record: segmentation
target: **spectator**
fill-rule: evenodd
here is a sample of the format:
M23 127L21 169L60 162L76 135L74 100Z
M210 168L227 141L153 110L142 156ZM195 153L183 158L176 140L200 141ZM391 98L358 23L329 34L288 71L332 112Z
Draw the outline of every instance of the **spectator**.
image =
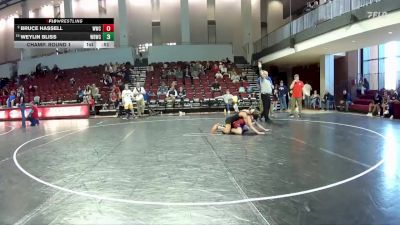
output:
M189 67L186 67L184 72L184 76L189 78L190 76L191 78L191 73L189 69Z
M95 101L90 95L87 102L88 103L91 111L94 112L95 110Z
M71 86L74 86L76 82L76 80L74 78L73 76L72 79L71 77L69 82Z
M108 67L108 73L112 75L115 75L116 74L116 70L115 72L114 67L112 63L110 63Z
M316 107L316 106L320 106L320 96L317 92L317 90L314 90L314 92L312 96L311 97L311 105L315 111Z
M214 97L214 93L216 92L220 92L221 90L221 86L218 81L217 78L213 84L212 83L211 89L213 97Z
M76 98L78 103L80 103L84 101L84 95L85 97L84 90L81 89L81 87L78 87L78 89L76 93Z
M382 112L382 98L378 91L376 92L371 103L369 105L369 113L366 115L371 117L375 114L377 115L381 110Z
M168 88L166 87L165 82L162 82L157 91L157 94L158 98L162 95L167 95L168 91Z
M247 81L247 76L245 72L244 71L241 73L240 80L243 81Z
M111 91L109 95L109 103L110 101L109 105L110 105L115 109L117 108L119 103L118 102L118 97L114 91Z
M113 84L113 80L111 76L108 74L105 76L105 85L109 87Z
M324 108L325 111L330 109L330 106L333 104L334 100L334 96L329 93L330 92L326 90L322 100L321 101L321 108Z
M232 81L232 83L238 83L240 80L240 76L237 74L235 70L234 69L231 73L230 78Z
M146 93L145 89L142 86L141 88L139 81L138 83L137 81L136 86L133 90L133 95L136 101L137 106L138 116L141 117L143 113L144 115L145 105L144 96Z
M370 89L370 86L368 81L365 77L363 80L363 86L366 92L367 90L367 93Z
M223 77L222 73L219 71L215 74L215 79L222 79Z
M96 103L98 101L101 96L99 93L99 89L97 88L95 84L92 84L91 90L91 94Z
M242 94L246 93L246 90L244 86L242 85L241 85L238 90L239 93Z
M36 65L36 71L35 71L37 75L39 75L43 74L43 69L41 63L40 63Z
M226 114L230 115L230 110L231 106L233 103L233 97L235 97L231 94L230 93L229 89L227 89L225 94L219 97L216 98L219 99L223 99L225 104L225 108L224 112L225 116Z
M297 73L295 76L294 74L294 79L291 85L290 84L290 88L292 91L292 95L290 104L291 108L291 112L290 117L294 118L294 113L296 106L296 102L297 104L299 113L298 116L301 117L302 103L302 98L303 100L302 94L303 94L302 90L304 86L304 83L299 79L299 75Z
M91 98L91 86L89 85L87 85L86 88L83 93L84 93L84 94L83 102L88 102L89 98L90 96Z
M216 73L219 71L219 66L216 64L214 64L211 70L211 72Z
M111 91L115 93L117 97L118 100L122 99L121 98L121 91L119 87L120 86L114 85L113 86Z
M186 95L186 89L185 91L182 85L180 88L179 86L179 89L177 99L180 99L182 101L185 99Z
M30 126L38 126L40 124L39 121L39 116L37 104L34 102L33 101L30 112L27 117L31 124Z
M390 97L388 105L388 115L390 119L393 119L394 115L394 104L400 104L400 99L398 93L397 95L397 91L392 90L390 94Z
M106 62L106 64L104 64L104 71L105 73L109 73L110 71L109 70L109 66Z
M131 81L131 74L130 70L124 67L122 68L123 78L125 83L130 83Z
M388 108L390 99L390 97L387 91L385 89L382 99L382 105L381 109L380 114L381 117L389 114Z
M319 4L318 0L315 0L313 3L312 8L314 9L318 8Z
M63 104L63 101L61 97L58 97L56 103L57 104Z
M33 103L37 105L40 105L41 104L40 97L41 96L34 96Z
M109 64L112 66L112 70L115 75L118 71L119 69L119 67L118 62L113 63L115 64ZM129 68L123 67L122 68L128 69L129 71Z
M60 71L60 69L57 64L54 64L53 68L52 69L52 73L54 74L58 74Z
M342 94L343 92L343 94L342 100L340 102L343 106L344 104L345 110L347 113L348 111L349 104L350 106L352 103L351 93L348 93L347 90L343 90Z
M219 64L219 70L222 74L227 73L227 67L225 67L225 66L221 61Z
M278 99L279 95L278 85L276 84L274 87L272 97L272 111L278 110L277 109L277 105L279 98Z
M166 100L168 101L172 101L172 105L174 105L175 101L176 97L177 99L178 93L175 88L175 86L171 86L171 87L166 96Z
M7 107L14 107L15 105L15 100L16 98L15 91L11 91L11 92L8 97L6 101L7 103Z
M285 86L283 82L281 79L278 89L278 97L280 105L280 111L287 110L287 96L288 90L286 84Z
M166 69L162 69L161 72L161 78L163 79L167 79L168 74L168 70Z
M18 90L19 106L21 113L22 123L22 127L25 128L26 126L25 108L25 105L26 101L23 86L21 89L21 86Z
M305 102L305 108L310 108L310 103L311 105L310 99L312 88L312 87L307 81L306 83L303 88L304 89L302 89Z
M178 67L178 68L175 74L176 74L176 78L181 79L183 78L183 73L180 67Z

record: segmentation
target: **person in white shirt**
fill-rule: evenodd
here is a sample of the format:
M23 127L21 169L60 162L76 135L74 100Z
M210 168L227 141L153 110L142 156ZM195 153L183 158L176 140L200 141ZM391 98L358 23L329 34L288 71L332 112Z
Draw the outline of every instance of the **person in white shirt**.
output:
M225 104L225 108L224 113L230 115L230 109L233 102L233 97L235 97L231 94L230 93L229 89L227 89L225 94L216 98L217 99L223 99Z
M312 87L307 81L306 83L303 87L302 89L303 95L305 102L305 108L310 108L311 106L311 95Z
M168 101L172 101L172 105L176 104L175 103L175 99L177 98L178 94L178 93L175 88L175 85L172 85L166 96L166 100Z
M132 103L133 95L133 94L131 90L129 90L129 87L127 83L125 86L125 88L122 92L122 104L124 105L124 109L125 109L127 115L125 119L129 119L131 114L134 115L133 106L133 101Z
M219 71L220 69L221 73L226 73L227 72L227 68L225 66L221 61L219 65Z
M144 113L145 107L144 96L146 93L145 89L139 85L141 84L139 83L137 83L135 88L133 90L133 95L136 101L137 106L138 116L141 117Z
M215 79L222 79L223 77L222 73L219 71L215 74Z
M270 110L271 106L271 96L273 92L273 86L271 78L267 75L269 75L267 71L263 70L260 71L260 76L258 79L257 83L259 87L260 91L261 101L263 110L260 117L264 117L265 121L266 122L270 123L271 121L269 117Z

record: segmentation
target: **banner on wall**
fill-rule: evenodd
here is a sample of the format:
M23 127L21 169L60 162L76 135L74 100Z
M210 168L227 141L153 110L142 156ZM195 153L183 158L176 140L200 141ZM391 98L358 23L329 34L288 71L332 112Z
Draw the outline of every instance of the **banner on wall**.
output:
M89 118L90 114L89 105L85 104L81 104L77 105L66 105L44 106L39 106L38 109L39 119L52 119L85 118ZM18 108L7 108L5 109L0 109L0 121L21 120L21 110ZM25 113L26 116L30 113L30 108L26 108Z

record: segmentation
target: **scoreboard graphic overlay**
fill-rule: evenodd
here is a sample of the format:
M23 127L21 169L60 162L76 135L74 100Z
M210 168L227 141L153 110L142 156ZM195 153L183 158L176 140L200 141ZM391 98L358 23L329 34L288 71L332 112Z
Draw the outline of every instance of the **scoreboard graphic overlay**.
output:
M114 48L114 18L14 18L14 44L15 48Z

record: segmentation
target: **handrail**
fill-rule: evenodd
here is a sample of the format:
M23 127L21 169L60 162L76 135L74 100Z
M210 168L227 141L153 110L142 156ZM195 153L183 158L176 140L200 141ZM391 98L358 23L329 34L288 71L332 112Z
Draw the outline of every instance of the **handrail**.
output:
M291 35L294 35L310 28L316 27L318 25L326 21L332 20L333 18L337 17L354 10L379 2L384 0L327 0L326 3L311 11L290 22L285 24L264 36L258 40L253 43L254 47L254 52L257 53L261 52L265 48L271 47L283 40L291 37Z

